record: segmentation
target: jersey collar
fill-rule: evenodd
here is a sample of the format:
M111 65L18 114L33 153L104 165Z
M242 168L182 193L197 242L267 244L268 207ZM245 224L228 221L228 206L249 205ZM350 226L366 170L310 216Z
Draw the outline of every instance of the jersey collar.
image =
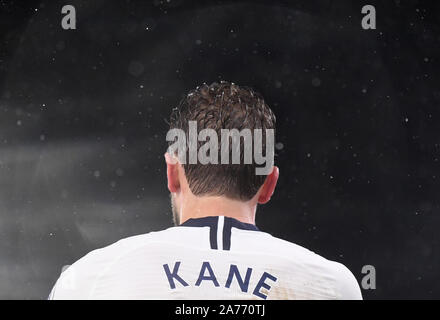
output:
M186 221L179 226L197 227L201 227L210 226L208 227L216 226L218 222L218 216L207 216L209 217L195 218L191 218ZM244 230L261 231L255 225L247 223L244 223L234 218L226 217L224 217L225 220L225 224L230 224L231 227L233 227Z

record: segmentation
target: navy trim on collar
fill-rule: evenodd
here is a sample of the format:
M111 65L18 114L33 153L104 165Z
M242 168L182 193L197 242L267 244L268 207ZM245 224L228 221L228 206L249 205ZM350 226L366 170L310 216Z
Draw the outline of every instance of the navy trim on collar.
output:
M222 216L223 224L219 224L219 216L210 216L208 217L196 218L189 219L180 225L186 227L209 227L210 229L209 238L211 249L217 250L219 249L226 250L230 250L231 246L231 231L232 227L244 230L260 231L255 225L241 222L236 219ZM218 237L221 233L221 243L218 243L219 238Z
M209 217L195 218L191 218L186 221L179 226L200 227L208 226L211 227L216 227L217 225L218 220L218 216L207 216ZM239 229L246 230L260 231L257 226L256 226L252 224L240 222L240 221L234 218L226 217L224 217L226 223L230 224L231 227L234 227Z

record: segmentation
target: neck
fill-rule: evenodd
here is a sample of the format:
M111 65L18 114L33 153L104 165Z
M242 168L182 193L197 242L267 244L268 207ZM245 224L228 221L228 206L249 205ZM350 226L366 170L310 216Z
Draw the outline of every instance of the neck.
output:
M256 202L251 200L246 202L231 199L219 196L205 196L199 197L191 195L184 200L181 206L180 215L180 221L182 223L191 218L200 218L210 216L222 216L234 218L239 221L244 223L255 224L255 220Z

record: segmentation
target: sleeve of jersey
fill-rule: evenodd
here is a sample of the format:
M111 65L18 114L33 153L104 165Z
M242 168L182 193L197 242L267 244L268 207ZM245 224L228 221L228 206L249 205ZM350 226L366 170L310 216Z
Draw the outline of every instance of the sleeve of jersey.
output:
M360 288L358 283L356 279L352 273L347 267L340 263L335 263L334 266L336 274L337 285L339 293L339 300L362 300L362 296Z
M94 299L93 294L93 290L100 275L113 260L116 254L114 245L102 249L99 249L91 252L67 268L60 276L50 294L49 299L52 300L79 300Z

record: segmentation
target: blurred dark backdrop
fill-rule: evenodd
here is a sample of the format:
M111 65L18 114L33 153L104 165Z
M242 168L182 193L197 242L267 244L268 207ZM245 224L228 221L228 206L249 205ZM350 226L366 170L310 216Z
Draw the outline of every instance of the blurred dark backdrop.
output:
M187 91L204 82L226 80L253 87L262 93L278 117L276 161L281 172L278 188L271 202L258 210L257 226L277 236L304 246L328 258L342 262L350 268L360 282L362 265L374 265L377 272L377 290L362 291L365 298L440 298L439 268L440 184L440 114L439 61L440 45L439 2L417 1L216 1L212 2L183 0L145 1L1 1L0 9L0 298L46 298L64 265L70 264L91 250L107 245L121 238L172 226L163 160L168 114ZM378 29L366 31L361 28L361 7L366 4L376 5ZM77 12L77 30L62 30L61 6L73 4Z

